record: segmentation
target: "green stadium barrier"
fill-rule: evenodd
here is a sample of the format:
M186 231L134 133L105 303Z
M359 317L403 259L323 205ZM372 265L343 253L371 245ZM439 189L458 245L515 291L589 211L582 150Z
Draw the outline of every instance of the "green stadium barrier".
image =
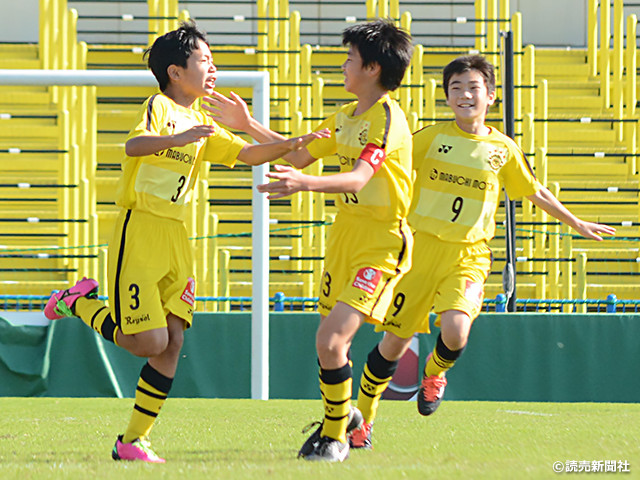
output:
M637 380L637 368L640 358L640 315L578 314L485 314L480 315L472 329L468 348L454 369L449 372L445 398L451 400L540 401L577 402L640 402L640 384ZM54 322L50 327L14 326L0 317L0 396L93 397L133 396L140 369L145 361L101 339L76 318ZM184 346L171 397L250 398L250 313L197 313L192 329L186 332ZM313 313L270 313L270 398L319 399L315 348L315 331L320 317ZM355 338L352 349L355 379L359 378L367 354L381 336L366 324ZM421 365L434 344L437 330L433 333L419 337Z

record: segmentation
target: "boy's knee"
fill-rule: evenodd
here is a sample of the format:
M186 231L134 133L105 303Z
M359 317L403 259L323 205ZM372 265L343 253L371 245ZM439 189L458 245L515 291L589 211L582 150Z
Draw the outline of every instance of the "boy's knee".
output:
M406 338L402 338L390 332L386 332L382 340L378 346L379 351L383 358L389 361L396 361L400 359L409 347L413 337Z
M453 330L445 333L446 334L441 334L443 341L448 348L453 351L459 350L465 347L468 341L468 331L462 330Z
M159 355L167 349L169 343L169 339L166 330L162 329L156 329L135 335L136 341L130 350L135 355L141 357L154 357Z
M320 357L326 356L336 352L335 344L333 347L330 343L319 337L316 342L316 346L317 352Z
M171 330L169 333L169 337L167 349L168 350L181 351L184 341L184 332L181 328L180 330Z
M168 344L167 349L180 351L183 345L184 341L185 321L177 316L171 314L167 317L168 327Z
M341 366L340 364L342 359L347 357L348 346L341 345L340 343L333 341L328 341L318 338L316 344L317 353L321 366L324 368L330 369L337 368L336 365Z

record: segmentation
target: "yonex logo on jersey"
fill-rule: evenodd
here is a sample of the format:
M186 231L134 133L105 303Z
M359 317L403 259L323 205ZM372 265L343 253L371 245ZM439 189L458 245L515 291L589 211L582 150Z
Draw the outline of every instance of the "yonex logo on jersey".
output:
M176 127L176 123L175 122L170 120L170 121L167 122L167 127L173 129L177 128Z
M442 144L440 148L438 150L439 153L448 153L453 147L454 146Z
M382 276L382 272L378 270L371 268L367 267L359 270L352 285L353 286L362 290L370 294L374 293Z

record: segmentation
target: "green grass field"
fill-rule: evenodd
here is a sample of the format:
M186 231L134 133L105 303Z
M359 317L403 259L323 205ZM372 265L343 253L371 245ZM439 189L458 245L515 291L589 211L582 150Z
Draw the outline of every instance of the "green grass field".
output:
M123 432L133 403L131 399L0 398L0 479L7 479L213 479L329 479L489 479L558 478L552 467L554 462L623 460L628 462L630 473L615 473L618 478L640 478L640 404L602 404L475 402L444 402L436 414L426 419L418 415L414 402L383 401L374 427L374 451L352 451L350 458L342 464L319 464L296 459L297 450L306 438L300 430L322 413L321 401L295 400L270 400L170 399L164 407L152 434L153 448L168 461L163 465L111 461L110 452L117 434ZM596 478L611 478L611 473L577 473L571 477L589 475Z

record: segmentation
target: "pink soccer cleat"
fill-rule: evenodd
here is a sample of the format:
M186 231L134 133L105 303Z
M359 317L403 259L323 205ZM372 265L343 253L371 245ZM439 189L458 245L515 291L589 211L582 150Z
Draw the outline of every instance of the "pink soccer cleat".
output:
M139 438L130 443L122 443L123 435L119 435L112 451L112 458L115 460L130 460L128 461L138 460L151 463L165 463L165 459L158 456L152 449L148 440Z
M81 297L97 297L98 287L98 281L84 277L72 287L68 289L59 291L51 296L44 309L45 316L50 320L55 320L76 315L74 309L74 305L77 299Z

